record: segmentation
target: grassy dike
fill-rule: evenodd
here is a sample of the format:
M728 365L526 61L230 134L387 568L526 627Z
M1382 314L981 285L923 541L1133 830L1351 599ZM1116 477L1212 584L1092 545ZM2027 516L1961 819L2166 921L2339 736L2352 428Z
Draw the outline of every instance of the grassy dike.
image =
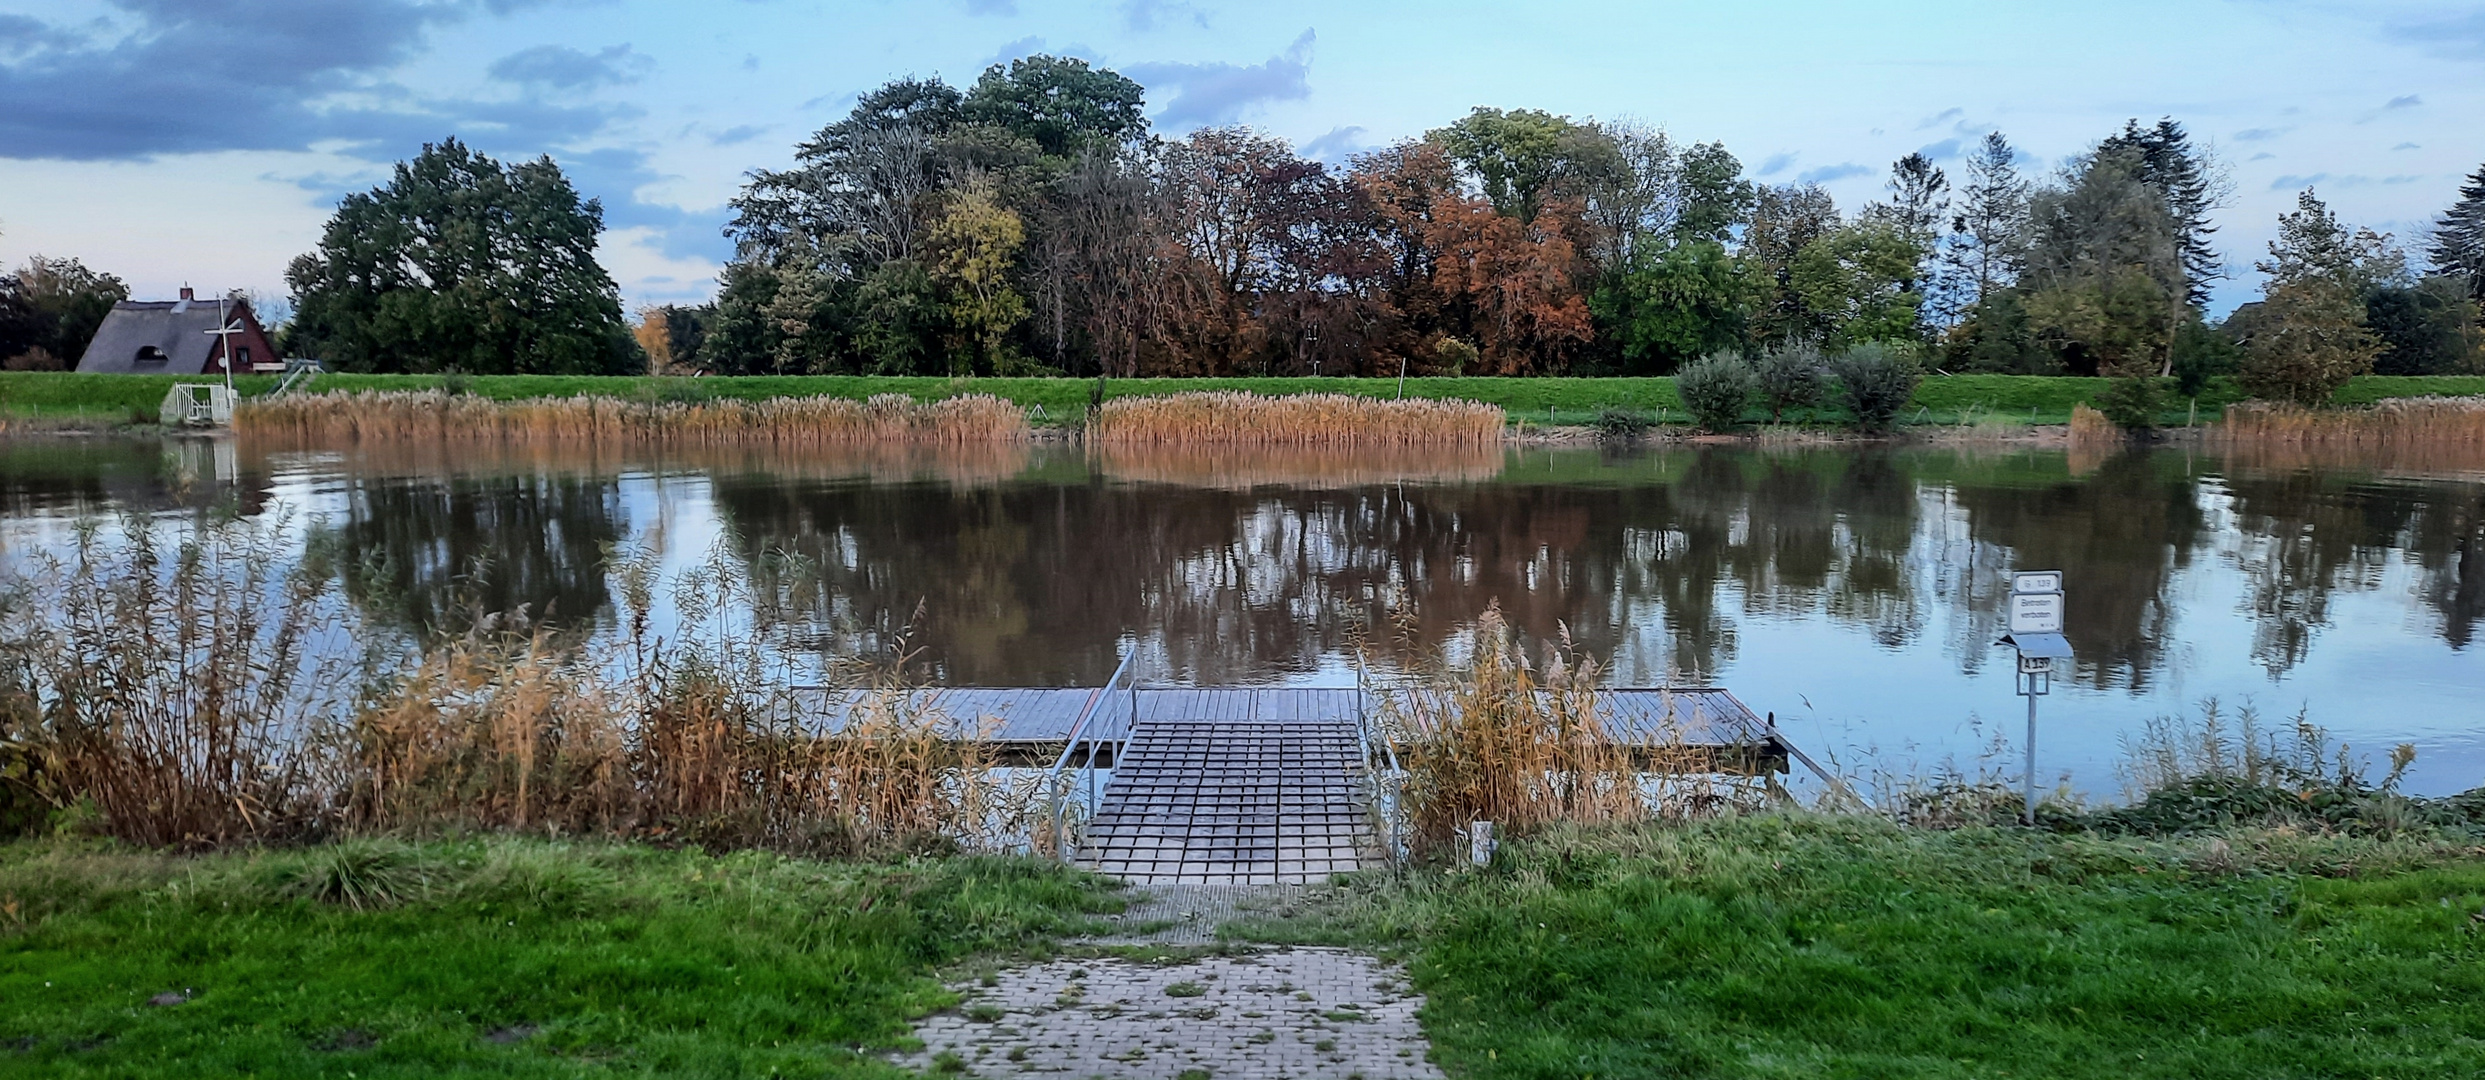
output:
M768 376L703 378L512 376L476 376L458 380L466 392L501 400L593 394L647 400L757 399L819 395L858 398L898 392L926 400L985 392L1041 411L1038 425L1057 425L1083 415L1098 384L1094 379L831 376ZM1604 409L1623 409L1674 421L1686 420L1671 378L1490 378L1416 377L1404 382L1407 397L1471 399L1503 407L1514 423L1572 425L1589 423ZM2074 405L2091 400L2108 385L2102 378L1960 375L1927 377L1900 420L1906 424L2065 423ZM0 416L104 424L150 421L176 377L0 372ZM1349 378L1106 379L1106 397L1158 395L1184 391L1229 389L1271 394L1322 392L1394 398L1398 380ZM2391 397L2485 394L2485 376L2404 377L2368 376L2355 380L2337 396L2340 405L2360 405ZM444 377L331 374L316 378L313 389L355 391L439 388ZM2242 398L2230 380L2220 379L2198 402L2204 418ZM271 375L236 379L245 395L265 392L277 384ZM1836 422L1839 412L1824 410L1801 421ZM2180 422L2188 412L2169 412L2168 422Z
M1372 880L1284 918L1244 928L1260 940L1353 943L1399 954L1429 999L1424 1026L1447 1073L1460 1078L2149 1077L2208 1078L2485 1076L2485 849L2441 840L2375 840L2266 828L2162 840L2003 828L1905 829L1871 817L1795 813L1558 835L1506 847L1491 869Z
M950 1003L934 972L961 957L1036 952L1121 903L1095 879L1033 861L950 857L894 864L826 863L751 852L720 856L639 846L501 838L411 845L372 840L298 850L195 856L145 854L56 840L0 846L0 1076L93 1077L252 1076L269 1078L486 1076L895 1077L878 1052L906 1037L910 1018Z

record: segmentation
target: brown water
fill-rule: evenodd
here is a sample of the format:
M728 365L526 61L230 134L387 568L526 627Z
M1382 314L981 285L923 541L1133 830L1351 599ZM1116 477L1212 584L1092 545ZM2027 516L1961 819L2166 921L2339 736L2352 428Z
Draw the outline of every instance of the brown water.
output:
M2013 772L2024 713L1997 637L2012 569L2064 570L2076 668L2043 703L2042 774L2111 795L2121 740L2151 716L2185 711L2210 695L2280 719L2301 709L2364 755L2415 742L2414 790L2443 792L2484 784L2485 476L2429 462L2240 463L2177 449L2098 455L1924 447L1564 449L1288 454L1239 451L1093 453L1075 446L903 449L785 460L741 452L676 456L464 447L342 453L267 450L230 442L81 440L0 445L0 538L12 552L63 544L75 517L137 509L170 521L221 506L326 534L361 572L350 595L372 615L412 632L456 624L464 600L529 609L586 632L612 631L611 550L646 550L677 571L717 556L746 567L783 601L798 649L837 655L885 648L906 628L939 679L967 685L1093 685L1135 648L1146 680L1203 684L1353 685L1359 638L1386 669L1439 649L1493 602L1536 639L1568 635L1625 685L1720 683L1786 725L1809 750L1911 771L1987 758Z

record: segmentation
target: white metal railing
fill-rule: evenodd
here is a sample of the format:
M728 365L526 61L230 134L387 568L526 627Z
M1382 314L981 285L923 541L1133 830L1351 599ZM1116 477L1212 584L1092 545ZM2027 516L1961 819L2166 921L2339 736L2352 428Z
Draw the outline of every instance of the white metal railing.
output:
M1092 691L1066 736L1064 748L1046 775L1045 788L1050 794L1051 837L1056 858L1066 862L1073 858L1078 846L1069 839L1068 804L1076 785L1063 785L1063 775L1085 739L1086 755L1083 770L1086 788L1085 813L1092 819L1096 805L1096 764L1099 740L1087 734L1099 706L1131 670L1138 650L1134 647L1125 652L1113 674L1104 685ZM1131 724L1135 726L1137 714L1136 683L1134 678L1128 688Z
M1394 739L1388 729L1374 730L1381 726L1370 705L1373 695L1364 651L1359 646L1356 651L1357 699L1356 715L1362 767L1369 786L1371 805L1380 827L1385 853L1394 862L1402 862L1407 854L1401 819L1401 799L1405 778L1394 748ZM1374 751L1376 742L1380 752L1376 766Z

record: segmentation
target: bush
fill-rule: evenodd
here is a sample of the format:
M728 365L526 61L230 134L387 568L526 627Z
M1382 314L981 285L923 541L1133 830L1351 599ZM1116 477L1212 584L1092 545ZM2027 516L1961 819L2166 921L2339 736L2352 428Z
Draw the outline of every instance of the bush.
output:
M1751 367L1734 351L1720 351L1685 367L1676 375L1676 389L1687 409L1701 428L1713 432L1727 431L1739 424L1757 389L1757 379Z
M1635 410L1615 407L1608 407L1598 410L1591 424L1603 437L1619 439L1637 438L1653 426L1653 422L1648 416Z
M1843 402L1854 415L1857 426L1866 431L1885 431L1894 426L1898 414L1910 400L1922 378L1922 371L1913 359L1876 341L1851 347L1831 364L1831 371L1839 383Z
M2139 376L2115 378L2093 401L2094 407L2116 426L2128 432L2141 432L2155 429L2158 414L2164 409L2165 395L2158 379Z
M2336 392L2355 376L2371 372L2382 347L2378 338L2361 324L2365 311L2352 293L2328 283L2310 282L2272 287L2256 319L2256 328L2241 358L2237 376L2246 392L2257 398L2286 401L2313 408L2329 405Z
M1755 366L1759 396L1769 409L1772 423L1779 422L1787 408L1810 408L1819 404L1825 395L1826 388L1822 357L1816 345L1806 340L1772 347L1761 354Z

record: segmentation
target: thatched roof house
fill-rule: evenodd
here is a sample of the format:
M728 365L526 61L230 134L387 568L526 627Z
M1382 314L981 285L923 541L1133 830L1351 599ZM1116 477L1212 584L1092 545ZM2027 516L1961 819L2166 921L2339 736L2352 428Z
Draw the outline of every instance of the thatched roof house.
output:
M116 304L98 329L76 370L81 373L221 375L225 372L224 343L231 342L234 374L282 370L282 363L246 300L200 300L185 286L178 301L124 301ZM220 307L235 329L230 335L218 335Z

